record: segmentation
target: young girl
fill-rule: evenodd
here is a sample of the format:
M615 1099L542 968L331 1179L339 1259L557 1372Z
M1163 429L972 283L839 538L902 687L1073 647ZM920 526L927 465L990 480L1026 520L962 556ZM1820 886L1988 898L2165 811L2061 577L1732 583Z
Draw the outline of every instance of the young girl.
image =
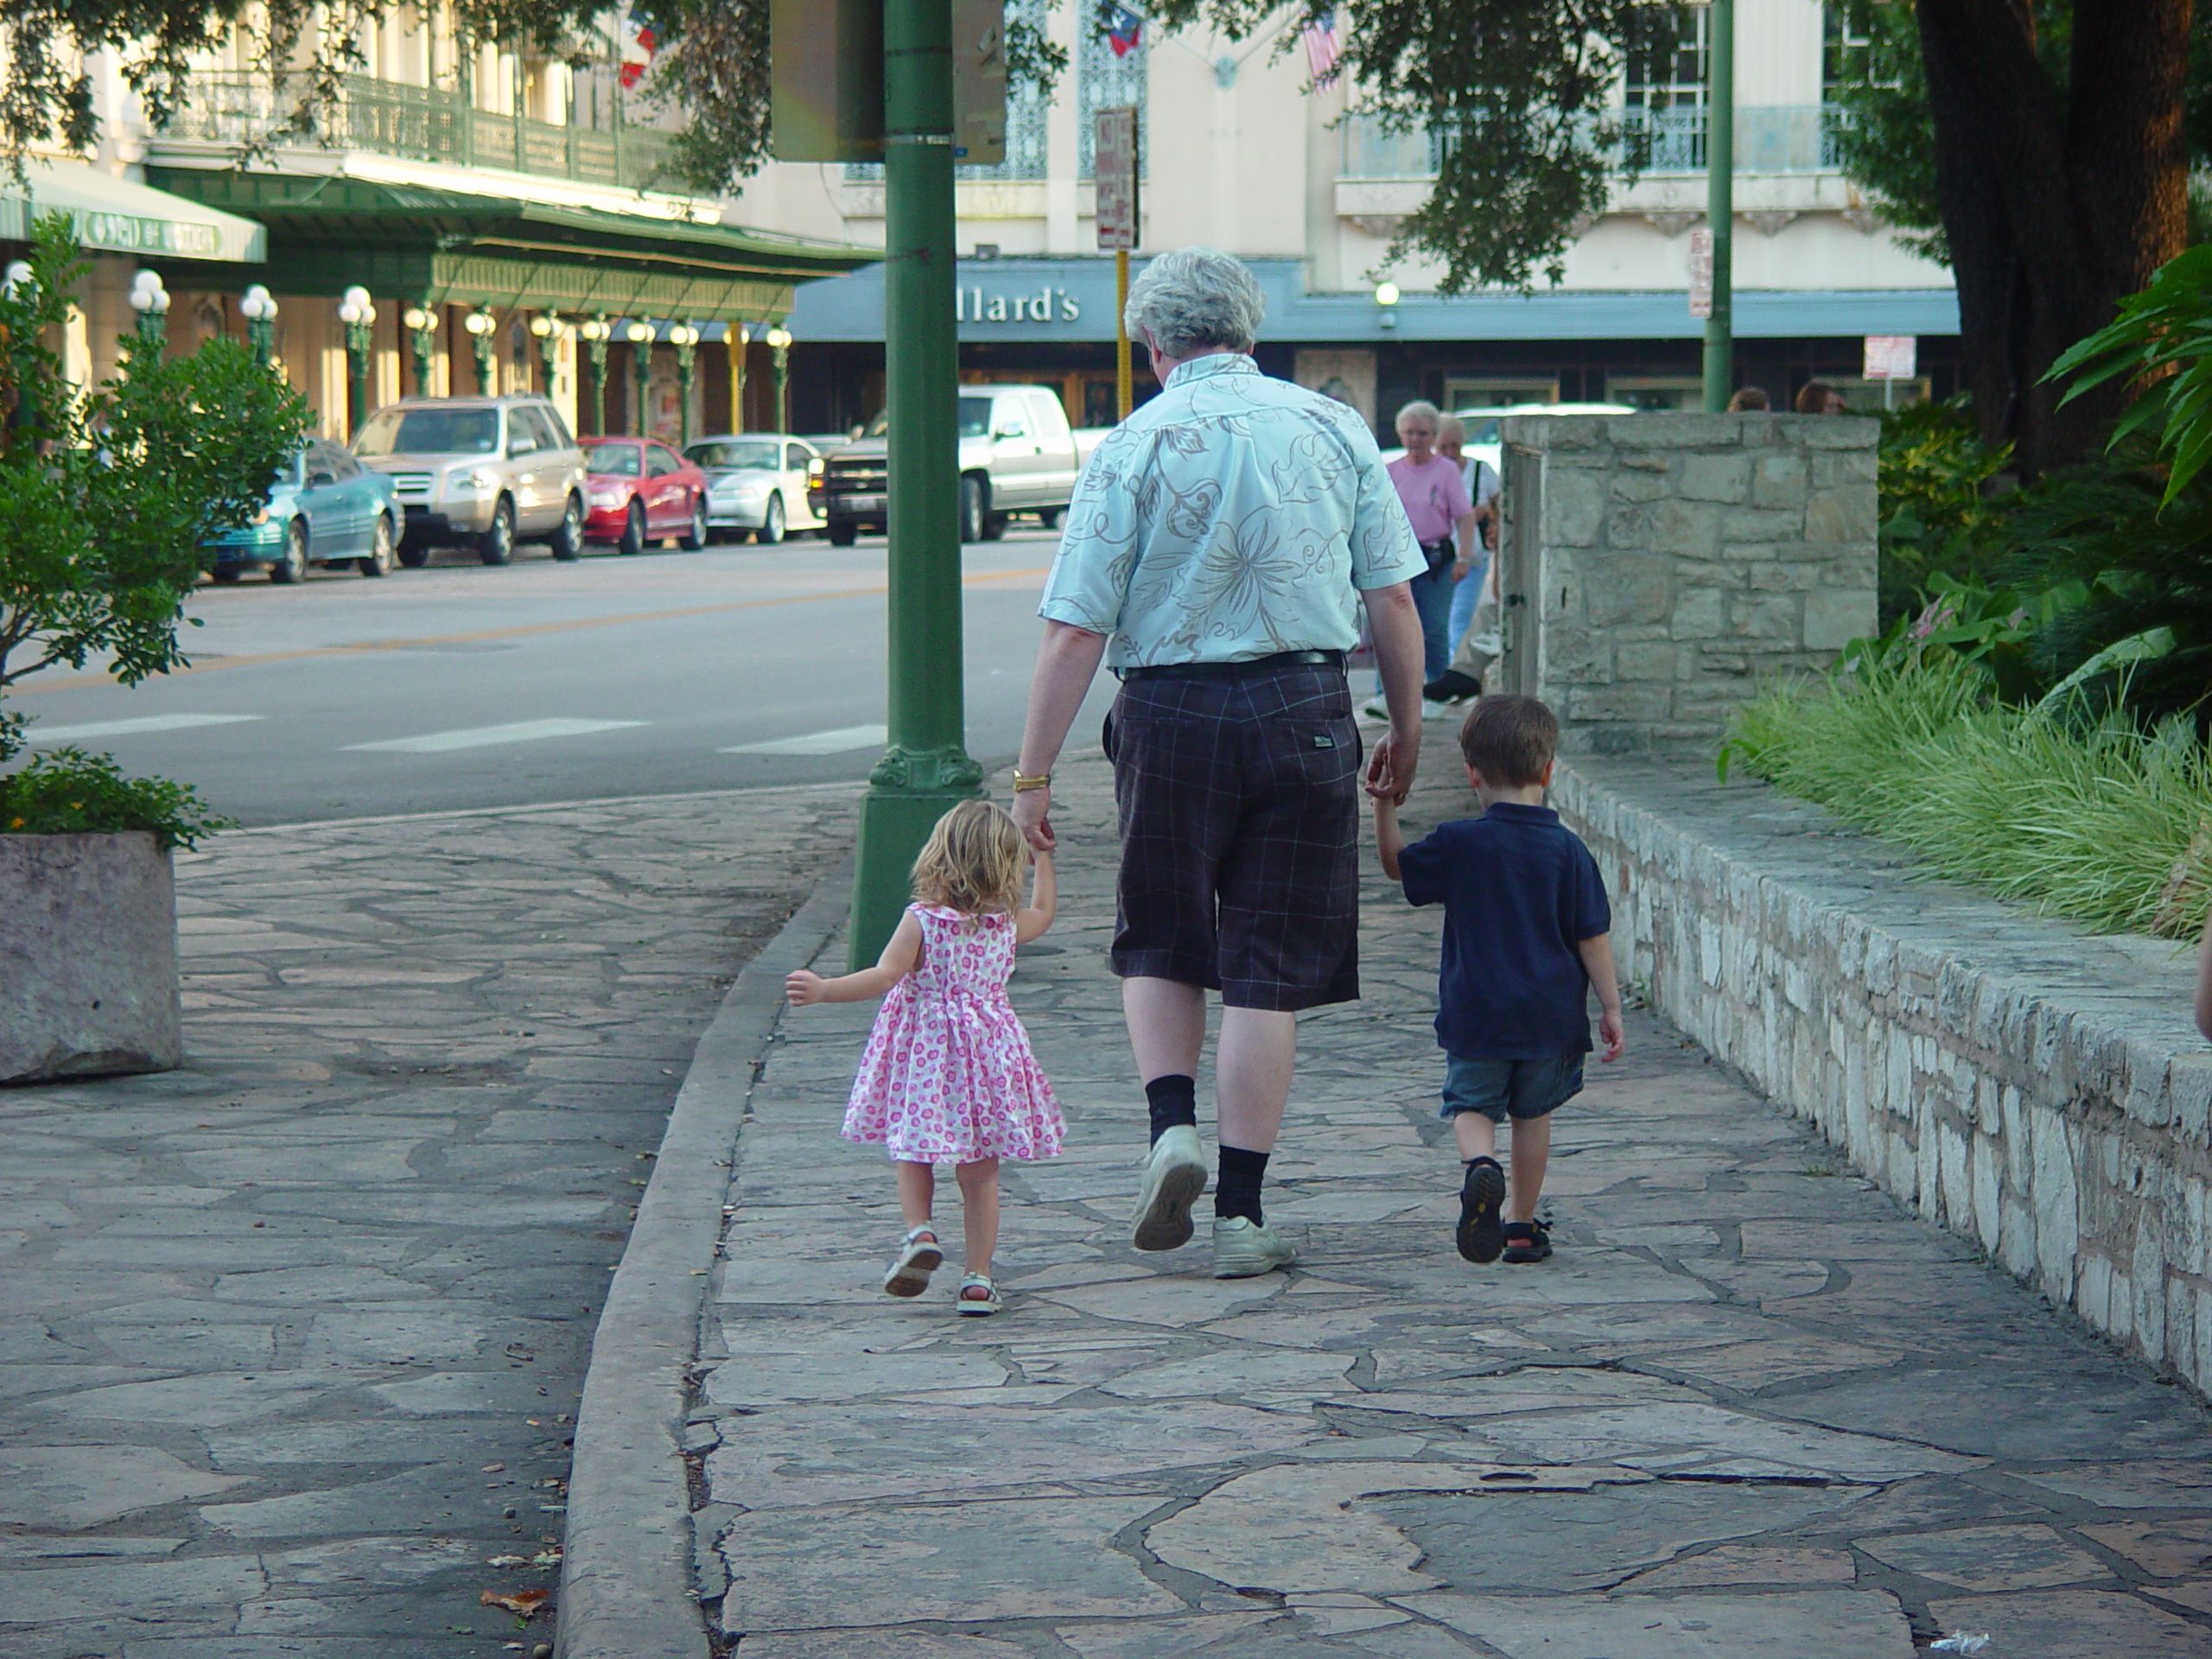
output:
M1002 1304L990 1271L999 1225L997 1164L1001 1155L1026 1160L1056 1156L1064 1135L1060 1111L1005 994L1017 946L1043 934L1055 918L1056 890L1051 856L1038 855L1030 906L1019 906L1027 843L1008 814L992 804L968 801L939 821L913 867L914 898L874 968L829 980L803 969L787 976L787 997L794 1006L884 997L851 1096L842 1133L851 1141L883 1143L897 1164L899 1195L908 1230L882 1284L889 1295L919 1296L944 1254L931 1224L937 1163L954 1163L963 1200L966 1271L955 1303L961 1315L992 1315Z

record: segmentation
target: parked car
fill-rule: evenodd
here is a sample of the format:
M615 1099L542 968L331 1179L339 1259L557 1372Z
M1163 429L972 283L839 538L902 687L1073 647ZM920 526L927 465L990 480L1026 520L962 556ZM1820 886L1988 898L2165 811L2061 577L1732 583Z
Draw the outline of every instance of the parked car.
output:
M810 500L809 483L823 465L816 447L806 440L787 434L733 434L700 439L685 447L685 456L705 473L709 480L708 524L709 533L728 531L741 538L749 531L762 546L779 543L789 531L818 530L824 523Z
M578 558L583 548L584 456L556 408L541 395L512 394L497 397L410 397L387 406L372 416L353 442L355 457L392 478L404 517L397 556L404 565L420 567L438 545L473 545L486 565L505 565L518 541L545 541L558 561Z
M236 582L247 569L267 569L271 582L284 584L301 581L308 564L353 564L363 575L382 577L394 563L398 513L392 479L361 466L345 448L320 439L311 439L291 459L270 487L265 505L250 524L212 537L203 547L212 556L212 577L219 583Z
M1080 467L1078 450L1058 395L1047 388L1017 385L969 385L958 397L960 532L963 542L998 539L1014 512L1033 513L1045 529L1053 528L1069 502ZM882 530L887 526L888 467L886 416L879 415L862 437L828 455L817 505L830 543L850 546L862 529Z
M588 512L583 530L588 540L614 543L620 553L636 556L650 543L674 534L687 550L702 548L708 540L708 476L664 442L632 437L594 438L586 442Z

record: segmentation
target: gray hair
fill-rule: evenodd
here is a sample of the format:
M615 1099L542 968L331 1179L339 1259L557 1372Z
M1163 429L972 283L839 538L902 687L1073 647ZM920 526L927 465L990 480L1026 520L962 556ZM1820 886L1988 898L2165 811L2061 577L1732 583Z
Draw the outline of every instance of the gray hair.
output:
M1441 433L1441 416L1436 405L1427 400L1415 399L1401 407L1394 418L1393 428L1394 431L1402 429L1409 418L1425 418Z
M1455 437L1464 444L1465 438L1465 423L1457 415L1445 414L1440 416L1437 424L1438 442L1440 447Z
M1179 359L1211 349L1249 352L1264 315L1264 297L1257 282L1242 261L1211 248L1190 245L1154 259L1131 283L1122 321L1131 338L1141 339L1148 333L1164 355Z

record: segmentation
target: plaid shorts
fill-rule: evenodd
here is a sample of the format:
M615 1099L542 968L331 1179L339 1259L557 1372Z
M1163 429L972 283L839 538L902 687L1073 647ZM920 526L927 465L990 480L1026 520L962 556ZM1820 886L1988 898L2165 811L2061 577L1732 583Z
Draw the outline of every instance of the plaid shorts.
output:
M1288 1012L1357 998L1357 834L1361 746L1342 669L1294 664L1231 678L1147 678L1125 683L1105 725L1105 748L1114 765L1122 850L1111 963L1117 976L1163 978L1220 990L1226 1005Z

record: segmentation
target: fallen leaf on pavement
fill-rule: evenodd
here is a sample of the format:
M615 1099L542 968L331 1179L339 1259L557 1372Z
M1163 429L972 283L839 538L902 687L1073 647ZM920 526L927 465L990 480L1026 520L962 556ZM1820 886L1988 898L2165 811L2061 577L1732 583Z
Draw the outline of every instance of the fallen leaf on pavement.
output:
M508 1554L490 1558L486 1564L493 1567L510 1568L524 1567L530 1564L528 1559L521 1555Z
M550 1591L533 1590L508 1593L486 1590L480 1593L480 1604L508 1611L526 1620L542 1608L550 1598Z

